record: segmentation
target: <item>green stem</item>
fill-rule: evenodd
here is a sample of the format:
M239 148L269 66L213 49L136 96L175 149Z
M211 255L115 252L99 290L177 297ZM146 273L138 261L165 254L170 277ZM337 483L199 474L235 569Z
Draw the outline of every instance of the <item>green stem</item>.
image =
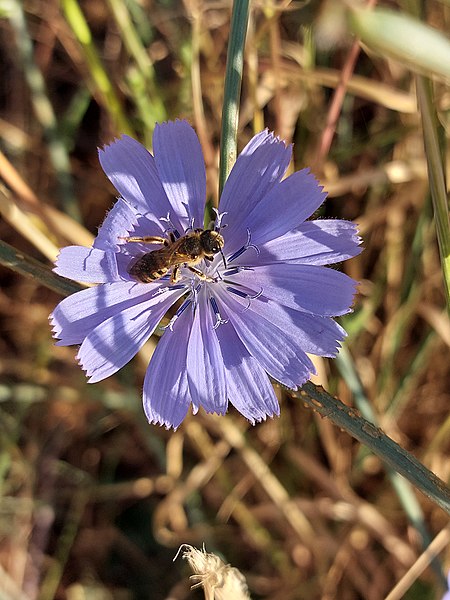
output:
M244 55L244 50L249 14L249 0L234 0L233 7L227 58L222 115L221 141L219 175L219 197L222 192L226 180L236 160L237 154L237 135Z
M393 488L400 502L412 525L416 528L422 539L422 546L424 550L428 547L431 542L431 537L428 531L423 512L419 502L409 482L404 479L398 472L390 467L386 467L386 472ZM337 366L343 378L351 390L354 400L356 406L364 418L375 425L378 425L377 417L366 395L361 382L355 368L351 355L346 346L340 349L336 362ZM433 560L432 565L442 585L445 585L445 578L441 567L439 561Z
M80 290L85 289L81 285L60 276L52 272L50 268L31 257L0 240L0 264L1 264L21 274L29 277L41 284L64 296L67 296Z
M450 491L444 482L422 464L411 454L400 446L390 438L380 429L365 419L353 408L347 406L311 382L307 382L299 392L290 392L291 396L300 400L323 416L328 418L336 425L344 430L367 447L397 472L402 475L419 490L433 501L450 515Z

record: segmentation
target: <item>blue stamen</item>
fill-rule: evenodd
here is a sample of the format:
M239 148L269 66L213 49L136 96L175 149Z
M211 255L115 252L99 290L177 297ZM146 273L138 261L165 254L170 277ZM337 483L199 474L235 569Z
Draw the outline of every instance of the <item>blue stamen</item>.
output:
M247 227L247 240L244 246L243 246L238 250L230 257L228 258L228 262L231 262L235 260L244 253L247 249L252 248L254 249L258 256L259 256L260 252L258 247L256 245L252 244L251 243L251 233L249 229Z
M160 217L160 221L162 221L168 223L169 227L164 230L165 234L169 232L173 233L174 237L178 240L180 238L180 234L171 221L170 216L170 212L168 212L166 217Z
M178 318L189 306L192 302L192 300L188 298L189 299L186 299L176 312L175 317Z
M241 267L235 267L235 268L225 271L223 274L224 277L231 276L239 273L242 269Z
M246 299L249 297L247 293L232 287L228 286L226 287L227 291L228 291L236 295Z
M173 326L175 322L188 307L192 304L192 300L188 298L183 303L176 312L174 316L172 317L167 326L162 327L162 329L169 329L173 332Z
M209 299L212 308L215 316L216 318L216 323L214 324L213 329L218 329L219 325L228 323L228 319L224 319L222 318L215 298L211 296Z
M251 300L257 299L259 297L263 294L263 288L261 288L259 292L255 293L249 293L239 289L231 287L232 286L227 286L226 289L230 292L238 296L247 300L248 302L247 306L244 309L244 311L248 310L251 304Z
M263 293L263 288L261 288L259 292L258 292L252 296L253 295L249 295L249 298L252 299L256 299L260 297Z
M217 303L215 298L211 296L209 299L213 309L214 314L219 314L219 311Z
M223 277L232 276L239 273L243 271L251 271L255 270L251 267L241 266L237 266L223 273Z
M219 213L218 208L217 210L214 206L212 210L216 213L216 217L215 221L214 230L218 232L220 231L220 229L224 228L228 225L222 225L222 220L225 215L228 214L227 212Z
M191 217L190 220L190 224L188 228L186 229L186 233L191 230L194 231L194 225L195 217Z
M247 248L246 246L242 246L239 250L234 253L233 253L231 257L228 257L227 262L229 263L233 261L240 256L245 252Z

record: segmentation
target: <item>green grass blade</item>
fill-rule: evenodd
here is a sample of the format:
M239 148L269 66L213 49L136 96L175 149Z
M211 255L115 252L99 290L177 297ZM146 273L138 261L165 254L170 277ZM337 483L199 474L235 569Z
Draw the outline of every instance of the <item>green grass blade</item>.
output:
M141 41L138 33L132 21L127 7L123 0L106 0L120 33L121 37L129 55L133 58L135 62L142 81L142 94L135 98L135 102L138 107L143 105L145 100L146 113L140 112L145 115L146 121L153 123L152 132L155 122L160 122L167 118L167 116L161 92L157 89L153 64L146 50Z
M20 60L23 66L25 77L28 85L35 114L43 130L48 146L49 157L55 171L60 193L61 203L66 213L76 220L80 222L81 216L73 189L69 157L64 142L61 138L58 128L57 120L48 96L44 78L34 59L33 45L30 38L21 2L17 0L10 0L8 18L15 32Z
M61 0L62 8L67 21L81 47L86 64L89 71L92 87L92 92L102 104L104 109L108 112L116 130L119 133L124 133L134 136L134 132L126 117L121 104L100 59L96 48L93 42L91 32L87 22L77 0Z
M59 128L65 142L66 147L70 152L75 146L76 134L86 113L91 102L91 95L88 89L81 86L76 92L70 102L64 114L60 120L60 124Z
M237 156L237 134L244 55L244 50L249 14L249 0L234 0L227 57L222 116L219 179L219 196L222 192L223 187Z
M445 163L442 158L439 142L438 131L438 123L434 106L430 81L418 75L416 83L418 101L422 119L424 142L429 178L430 191L433 204L434 215L446 293L447 308L450 313L450 222L444 168Z
M56 274L47 266L37 261L33 258L0 240L0 264L9 268L38 282L48 288L64 296L66 296L86 288L75 282L66 279Z

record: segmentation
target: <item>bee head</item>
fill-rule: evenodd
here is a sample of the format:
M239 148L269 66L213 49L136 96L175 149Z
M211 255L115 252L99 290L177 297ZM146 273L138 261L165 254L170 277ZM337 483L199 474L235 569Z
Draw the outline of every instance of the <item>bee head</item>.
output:
M203 230L200 236L201 245L206 255L213 255L219 253L222 249L224 245L224 241L223 237L219 232L212 230Z

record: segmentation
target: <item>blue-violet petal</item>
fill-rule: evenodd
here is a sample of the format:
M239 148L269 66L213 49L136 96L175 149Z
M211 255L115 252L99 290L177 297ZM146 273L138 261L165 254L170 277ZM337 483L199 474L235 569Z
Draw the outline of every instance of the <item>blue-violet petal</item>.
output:
M237 410L253 424L279 414L279 404L267 374L257 361L250 354L241 341L230 323L225 323L217 328L217 334L221 348L225 369L227 391L229 400Z
M206 172L200 143L194 131L186 121L175 121L156 125L153 137L153 145L159 177L172 207L173 212L178 216L185 229L189 227L196 228L203 228L206 194Z
M158 344L150 362L144 381L143 400L145 414L149 422L176 429L181 423L185 417L191 402L186 366L187 350L192 322L192 312L187 308L177 321L175 330L166 329Z

